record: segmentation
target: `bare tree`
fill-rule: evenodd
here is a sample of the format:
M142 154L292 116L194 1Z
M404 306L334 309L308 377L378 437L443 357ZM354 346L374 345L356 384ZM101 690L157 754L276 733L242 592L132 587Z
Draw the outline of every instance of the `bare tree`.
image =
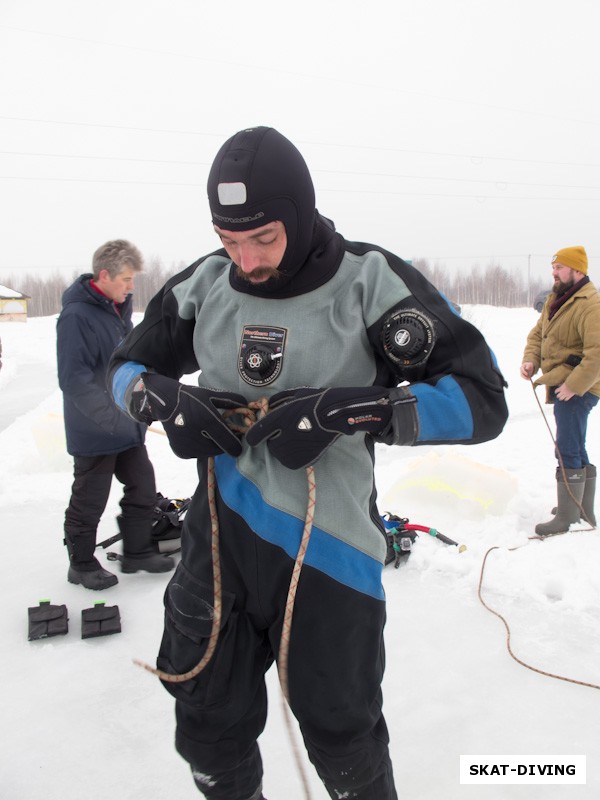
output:
M536 295L539 290L546 287L547 282L538 279L528 288L522 271L511 272L497 263L490 263L484 268L474 264L469 271L449 271L445 265L437 263L433 266L423 256L412 259L412 264L440 291L450 300L460 304L483 304L508 307L529 306L529 297ZM77 277L76 272L69 281L57 272L45 279L29 275L0 277L0 283L29 296L28 312L30 316L46 316L59 313L62 306L61 300L63 292ZM159 257L153 256L148 259L144 270L136 276L134 298L134 310L143 312L151 299L169 279L187 266L184 262L174 263L167 269Z
M54 315L60 313L62 306L62 296L64 292L79 276L75 271L70 279L63 276L57 271L50 276L43 278L29 273L16 275L0 276L0 284L26 295L30 298L28 302L28 316L34 317ZM150 300L171 276L182 270L185 266L182 261L177 265L172 264L169 270L165 269L159 257L152 257L147 263L144 271L136 275L134 297L134 310L143 312Z
M29 297L28 304L28 315L33 317L40 316L48 316L56 313L60 310L62 295L68 284L68 280L57 271L49 277L44 278L28 274L16 276L14 274L0 279L0 283Z
M497 263L490 263L485 269L477 265L472 266L470 272L456 271L452 274L443 266L436 264L433 269L425 258L413 259L413 264L449 299L459 304L482 304L507 307L527 306L529 293L522 271L511 272ZM541 287L541 283L532 283L531 291L534 296Z

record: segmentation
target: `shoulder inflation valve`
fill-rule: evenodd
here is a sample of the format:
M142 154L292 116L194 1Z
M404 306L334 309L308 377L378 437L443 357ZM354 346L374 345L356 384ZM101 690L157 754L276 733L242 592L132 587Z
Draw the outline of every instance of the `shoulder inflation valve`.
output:
M385 320L382 330L382 342L385 355L395 366L401 369L421 366L428 360L435 343L435 329L432 321L421 312L415 309L402 309L392 314Z

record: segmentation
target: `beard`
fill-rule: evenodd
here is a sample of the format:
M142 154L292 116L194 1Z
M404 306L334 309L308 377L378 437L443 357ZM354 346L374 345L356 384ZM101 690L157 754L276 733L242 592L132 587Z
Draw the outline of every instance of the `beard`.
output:
M262 283L272 279L278 280L281 276L281 274L277 268L274 268L265 266L256 268L249 273L245 273L239 266L235 265L235 273L237 278L251 284Z
M563 282L557 279L554 284L553 289L557 297L561 297L573 287L575 283L575 279L571 278L566 282Z

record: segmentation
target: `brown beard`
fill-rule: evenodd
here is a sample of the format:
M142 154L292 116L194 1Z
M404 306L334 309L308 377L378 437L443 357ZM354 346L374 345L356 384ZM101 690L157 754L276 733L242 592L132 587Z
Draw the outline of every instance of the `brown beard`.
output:
M281 274L277 268L265 267L257 267L250 273L244 273L239 266L235 265L235 271L236 277L249 283L255 283L249 279L252 278L259 278L263 280L261 282L271 279L279 279Z
M564 283L558 279L554 285L554 292L557 297L561 297L573 287L575 282L572 277L568 282Z

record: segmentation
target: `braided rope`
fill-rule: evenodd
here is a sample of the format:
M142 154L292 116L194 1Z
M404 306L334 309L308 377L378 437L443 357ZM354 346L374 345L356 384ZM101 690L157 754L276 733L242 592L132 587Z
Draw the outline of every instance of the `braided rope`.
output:
M280 683L284 697L289 702L289 674L288 670L292 620L296 594L301 571L309 542L313 523L316 498L316 486L314 472L314 467L306 467L308 486L308 503L303 533L293 569L287 597L280 641L278 664Z
M486 603L483 598L482 591L483 578L486 562L490 553L494 550L501 549L495 546L488 549L484 557L482 564L478 589L478 597L484 607L489 611L500 619L504 625L507 634L506 643L507 649L510 655L517 663L530 670L539 674L578 685L600 690L600 685L595 684L563 676L534 667L516 656L511 645L511 632L510 627L505 617ZM509 552L520 548L519 547L508 548ZM537 539L540 537L529 537L532 539Z
M211 549L213 569L213 618L211 631L208 642L207 648L201 660L190 670L181 674L172 674L156 668L142 661L134 659L134 663L155 675L165 682L180 683L194 678L207 666L213 655L217 645L221 622L222 612L222 585L219 546L219 523L216 505L215 490L214 459L209 457L207 467L207 485L211 525Z
M567 682L600 690L600 685L582 681L542 670L527 663L518 657L514 652L511 645L511 632L510 627L505 617L484 601L482 594L482 587L485 568L488 557L493 550L501 549L497 546L493 546L485 553L482 563L478 588L478 596L480 601L485 608L501 620L506 630L507 637L506 642L507 649L510 655L517 663L530 670L542 675ZM536 393L534 384L530 377L530 382L540 411L555 447L555 451L558 457L567 489L579 507L585 520L589 522L583 510L570 491L566 477L564 465L553 434ZM541 541L552 536L565 535L568 531L546 535L543 537L539 536L527 537L531 540ZM593 524L589 529L579 529L576 532L594 530ZM510 551L518 550L522 545L507 549Z
M222 614L222 582L220 562L219 543L220 534L218 514L215 495L216 482L214 468L214 457L209 457L207 461L207 489L211 526L211 550L213 570L213 621L206 651L200 661L190 670L181 674L168 673L135 658L133 663L169 683L181 683L196 677L208 664L214 654L217 644L220 630ZM250 403L248 408L237 408L224 412L223 417L229 420L228 424L231 430L243 434L256 420L257 416L256 411L264 413L268 410L268 405L266 400ZM235 416L241 416L243 425L239 425L234 419Z
M301 779L306 800L312 797L304 764L302 760L297 740L294 734L290 712L289 681L289 652L293 614L297 589L303 564L310 538L313 523L316 498L316 486L314 468L310 466L306 468L308 486L308 502L303 533L293 569L288 591L280 640L279 654L277 662L281 692L281 701L287 729L297 769Z

